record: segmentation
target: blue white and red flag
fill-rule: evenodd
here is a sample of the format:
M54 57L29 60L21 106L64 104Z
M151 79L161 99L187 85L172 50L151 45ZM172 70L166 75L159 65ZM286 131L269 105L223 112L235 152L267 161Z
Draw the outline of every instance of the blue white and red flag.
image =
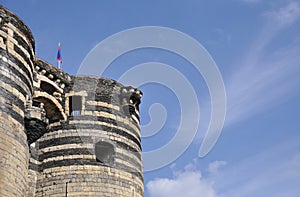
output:
M61 51L60 43L58 43L58 49L57 56L56 60L58 61L58 68L61 69L62 60Z

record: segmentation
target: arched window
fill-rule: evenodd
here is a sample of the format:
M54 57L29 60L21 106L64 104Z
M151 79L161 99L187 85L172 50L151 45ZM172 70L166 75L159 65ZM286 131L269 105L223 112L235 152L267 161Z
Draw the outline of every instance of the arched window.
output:
M95 150L96 160L99 162L104 164L111 165L114 163L114 158L115 152L114 147L111 143L103 141L99 141L99 142L95 144Z
M51 84L44 81L41 81L40 88L46 92L51 95L53 95L54 92L58 92L58 90Z

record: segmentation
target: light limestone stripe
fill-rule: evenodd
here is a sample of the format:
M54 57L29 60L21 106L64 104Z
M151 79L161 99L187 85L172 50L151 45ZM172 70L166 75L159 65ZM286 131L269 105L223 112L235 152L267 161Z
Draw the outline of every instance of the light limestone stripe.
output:
M67 130L58 130L50 132L47 133L42 136L39 140L39 142L40 142L51 139L56 138L58 138L78 136L80 137L79 131L71 129Z
M136 178L137 179L132 179L132 174L129 172L124 171L119 169L113 168L107 166L87 165L69 165L71 166L67 166L48 168L43 170L43 175L55 173L57 177L58 176L63 176L67 174L72 173L75 171L80 170L84 170L86 175L102 175L106 172L108 176L112 176L117 177L124 180L128 180L129 182L133 182L137 185L143 188L143 183L140 179Z
M27 81L31 81L31 80L23 70L18 67L15 63L8 59L8 64L10 65L20 72L27 80ZM4 56L0 55L0 59L1 58Z
M11 73L7 68L3 67L1 67L0 73L13 81L17 81L19 82L18 85L23 89L28 92L30 92L29 88L28 87L23 85L24 84L23 80L16 75L14 74L13 76Z
M84 123L85 124L98 125L103 126L107 126L121 130L126 132L132 135L133 136L140 142L141 141L137 138L138 136L129 130L128 130L125 128L120 126L116 126L110 123L103 122L97 121L93 121L83 120L79 121L81 120L74 120L70 121L70 124L76 124L74 125L78 124L79 125ZM140 132L141 131L134 129L136 128L131 128L135 130L138 135Z
M43 163L45 163L53 161L57 161L71 159L96 159L95 155L68 155L66 156L61 156L53 157L43 160Z
M87 134L86 130L82 131L70 130L68 130L68 132L62 130L58 130L50 133L48 133L43 137L39 139L39 143L50 139L56 138L71 137L77 136L82 137L96 137L100 139L101 138L105 138L119 142L126 143L124 144L129 144L133 147L139 152L140 148L135 142L133 142L124 136L114 133L110 135L103 133L99 133L99 130L90 130ZM51 151L64 149L69 146L74 146L74 148L94 148L94 144L82 142L86 145L84 146L79 146L81 145L76 146L76 144L68 144L53 146L40 149L40 151L45 152ZM93 139L96 141L93 143L97 143L96 139Z
M24 39L29 46L33 55L34 55L33 47L31 43L28 39L29 38L25 37L23 32L22 32L12 24L10 23L9 22L7 26L13 30L14 30L14 32L18 34L18 35ZM29 33L31 33L30 30Z
M107 173L109 177L110 176L116 176L122 179L132 181L132 177L130 172L127 172L116 168L112 168L107 166L97 165L91 165L86 164L82 165L75 165L56 167L44 169L43 173L45 174L54 173L58 176L75 171L76 170L86 170L86 174L100 174ZM137 181L137 182L142 183L141 181Z
M140 148L136 143L129 139L124 136L114 133L111 135L114 137L109 137L115 141L122 142L129 145L133 147L138 150L139 152Z
M90 171L92 173L100 173L98 174L105 172L110 172L110 167L104 166L86 165L71 165L69 166L65 166L49 168L43 170L44 175L45 174L50 173L55 173L59 176L60 175L64 175L66 173L73 172L75 170L85 170L83 169ZM102 169L100 172L99 169L102 168Z
M7 90L9 92L17 97L22 101L25 103L26 99L25 96L16 89L8 84L2 81L0 81L0 86Z
M131 117L135 120L138 125L140 125L139 121L135 115L131 115Z
M4 50L6 50L6 46L3 40L3 37L0 36L0 47ZM0 30L0 32L1 32L1 31Z
M101 112L95 111L93 113L94 116L100 116L108 118L114 119L118 121L122 122L127 125L129 126L139 133L139 128L138 128L130 121L128 120L130 119L119 117L121 116L116 116L116 115L105 112Z
M24 125L20 123L11 117L10 114L8 114L2 111L0 111L0 122L2 122L2 124L0 124L0 129L4 129L4 131L11 131L13 127L19 129L16 131L21 132L22 132L22 134L26 135L23 131ZM13 138L15 137L13 132L9 132L11 133L7 133L7 135ZM3 124L4 123L6 124Z
M139 117L140 115L140 114L136 107L135 106L135 110L136 114L138 114Z
M116 149L115 149L117 153L128 156L129 157L139 164L140 165L142 166L142 161L135 156L130 156L134 153L132 153L129 151L116 147ZM142 152L139 153L142 154Z
M114 109L118 111L120 110L120 107L116 105L110 104L105 102L97 101L89 101L85 102L89 105L98 106L106 107Z
M61 124L61 122L54 122L56 123L49 124L49 128L55 127L56 126L60 126Z
M137 171L135 172L140 172L140 171L137 167L126 161L122 160L118 158L116 158L115 161L116 162L120 164L122 164L126 166L127 167L133 168L131 169Z
M76 136L83 137L94 137L94 143L96 143L97 142L95 138L95 137L99 138L103 138L105 137L108 139L127 144L129 144L137 150L139 151L140 149L140 147L134 142L124 136L114 133L110 133L110 135L103 133L99 134L99 130L89 130L87 134L86 130L79 131L73 130L68 130L68 132L64 131L63 132L65 133L61 134L62 130L58 130L47 134L41 138L39 140L40 143L47 140L55 138L72 137ZM85 143L83 140L83 143L87 144L91 144L87 146L90 147L94 144L89 143ZM54 150L56 148L53 148L58 146L51 146ZM48 146L47 148L42 149L47 151ZM59 131L60 133L60 134L58 133ZM60 146L62 145L57 145Z
M17 40L16 40L11 36L9 36L10 41L12 42L20 48L23 52L23 54L24 52L26 56L30 59L30 55L26 49L25 50L21 44L20 46Z
M44 148L39 150L38 153L41 154L48 152L56 151L58 150L75 149L82 148L93 149L94 147L94 145L92 144L65 144L63 145L53 146Z
M26 68L29 72L30 73L30 77L32 80L33 82L33 76L32 71L30 67L21 55L19 55L15 50L14 52L13 46L8 45L9 53L14 56L14 57L20 61L21 61L21 62ZM29 61L31 61L30 58ZM33 65L33 62L32 63Z
M42 163L36 160L37 159L30 158L30 162L36 164L36 165L40 165Z
M129 119L125 119L119 116L117 116L113 114L105 112L91 111L85 111L80 114L82 115L86 115L102 117L109 118L116 120L120 122L122 122L133 129L138 133L140 133L140 132L139 128L135 126L132 122L133 121L129 121ZM139 125L139 121L137 124Z
M115 161L117 164L121 164L132 169L132 171L141 172L141 170L137 167L142 167L140 166L136 166L131 163L118 158L116 158Z

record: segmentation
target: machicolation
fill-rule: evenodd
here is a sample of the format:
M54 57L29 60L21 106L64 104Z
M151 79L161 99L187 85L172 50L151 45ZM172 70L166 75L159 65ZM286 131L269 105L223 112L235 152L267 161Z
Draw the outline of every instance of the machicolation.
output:
M142 197L144 193L143 174L142 169L139 106L142 94L138 89L124 86L114 80L97 77L81 76L71 76L35 56L35 42L31 32L24 22L13 13L5 8L0 6L0 125L0 197L50 197L81 196Z

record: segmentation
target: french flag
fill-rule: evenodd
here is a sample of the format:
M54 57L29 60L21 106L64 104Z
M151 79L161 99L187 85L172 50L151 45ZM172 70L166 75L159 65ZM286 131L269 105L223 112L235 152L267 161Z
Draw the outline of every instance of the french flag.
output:
M56 60L58 61L58 68L61 69L62 60L61 51L60 43L58 43L58 49L57 56Z

